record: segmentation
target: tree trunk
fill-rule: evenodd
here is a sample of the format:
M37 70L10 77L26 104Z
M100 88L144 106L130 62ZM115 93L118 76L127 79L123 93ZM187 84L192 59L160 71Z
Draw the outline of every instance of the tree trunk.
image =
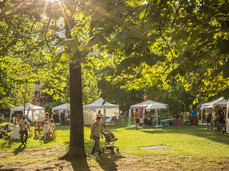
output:
M83 115L82 94L82 90L81 69L81 64L80 62L76 62L80 57L78 53L76 53L72 59L72 61L69 66L70 68L70 111L71 116L70 129L70 144L68 153L64 156L63 155L62 159L70 159L77 158L77 159L86 157L84 145L84 126ZM67 15L64 16L66 16L65 21L65 34L67 39L71 39L72 38L70 30L74 26L74 22L72 17L67 17ZM71 9L70 6L69 9Z
M71 114L70 133L70 146L68 154L68 157L73 158L81 158L86 156L84 146L84 127L83 116L82 97L82 86L81 81L82 83L81 76L81 65L79 62L75 64L73 63L70 64L70 104Z

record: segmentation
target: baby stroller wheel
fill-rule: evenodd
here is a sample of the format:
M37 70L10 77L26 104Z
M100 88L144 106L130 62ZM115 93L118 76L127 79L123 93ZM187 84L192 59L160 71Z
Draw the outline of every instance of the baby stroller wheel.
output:
M117 147L116 152L119 153L119 148L118 149Z

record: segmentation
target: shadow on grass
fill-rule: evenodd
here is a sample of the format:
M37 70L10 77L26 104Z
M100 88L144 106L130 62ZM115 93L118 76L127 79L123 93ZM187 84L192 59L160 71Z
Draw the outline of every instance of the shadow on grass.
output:
M26 147L27 146L22 144L17 148L13 151L14 156L15 155L18 155L19 153L24 151Z
M107 153L109 154L104 153L102 156L98 156L96 157L96 161L104 171L112 171L110 170L114 171L118 170L118 165L116 164L116 160L117 161L122 158L125 158L122 155L118 154L113 154Z
M107 152L100 156L99 157L96 153L96 161L103 170L108 171L113 171L118 170L118 166L116 163L119 159L124 158L120 153L116 154L111 154L109 150L109 153L107 150ZM91 170L87 162L87 158L82 158L84 159L70 160L66 160L72 163L71 164L74 170L78 170L81 171L81 170L85 171L89 171ZM90 156L90 154L94 144L94 141L90 140L85 140L85 148L86 154ZM102 141L100 141L101 147L103 147L104 142ZM69 145L69 142L67 141L64 142L65 145Z
M65 160L71 163L72 167L74 171L79 171L83 170L84 171L89 171L91 170L87 162L87 157L80 159L75 159L63 158L61 159L60 157L60 160ZM64 144L68 146L65 147L67 147L66 151L67 151L69 150L69 146L70 142L69 141L65 141ZM88 141L85 141L85 148L87 145L86 146L87 142Z
M166 134L171 133L182 134L191 135L203 138L209 139L209 140L225 144L229 145L228 136L229 135L216 135L214 134L214 130L208 130L204 127L200 126L185 126L181 127L171 127L153 128L145 127L138 130L146 133L155 134ZM125 128L128 130L135 130L132 128Z
M3 149L11 148L14 144L22 143L19 141L21 140L5 140L4 144L3 142L0 148Z
M48 138L50 139L43 140L43 144L47 144L56 140L53 138Z
M56 130L63 130L61 131L66 130L70 130L70 126L66 125L58 125L57 127L56 125Z
M86 158L72 160L68 162L71 162L72 167L74 171L79 171L83 170L84 171L90 171L91 170L87 162L87 158L85 157Z

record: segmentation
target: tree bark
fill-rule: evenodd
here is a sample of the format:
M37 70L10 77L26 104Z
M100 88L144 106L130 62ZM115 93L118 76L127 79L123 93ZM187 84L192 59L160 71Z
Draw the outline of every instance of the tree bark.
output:
M68 154L70 158L82 158L86 156L84 146L84 127L83 116L82 97L82 89L81 70L81 66L80 62L76 63L71 63L70 66L70 104L71 114L70 133L70 145Z
M77 159L86 157L86 155L84 145L84 126L83 115L82 94L81 65L80 60L76 60L80 58L80 56L77 52L72 58L70 65L69 63L70 71L70 112L71 116L70 129L70 141L69 150L67 154L64 156L60 158L63 159L70 159L70 160L74 158ZM74 25L74 21L72 17L67 17L69 16L65 15L65 34L67 39L71 39L72 38L71 33L71 29ZM69 6L69 10L70 8L73 14L73 8L72 10Z

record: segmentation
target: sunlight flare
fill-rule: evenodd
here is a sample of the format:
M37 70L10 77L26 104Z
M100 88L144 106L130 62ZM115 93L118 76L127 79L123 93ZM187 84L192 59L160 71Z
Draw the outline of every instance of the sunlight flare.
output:
M47 2L54 3L55 2L59 2L61 0L44 0Z

